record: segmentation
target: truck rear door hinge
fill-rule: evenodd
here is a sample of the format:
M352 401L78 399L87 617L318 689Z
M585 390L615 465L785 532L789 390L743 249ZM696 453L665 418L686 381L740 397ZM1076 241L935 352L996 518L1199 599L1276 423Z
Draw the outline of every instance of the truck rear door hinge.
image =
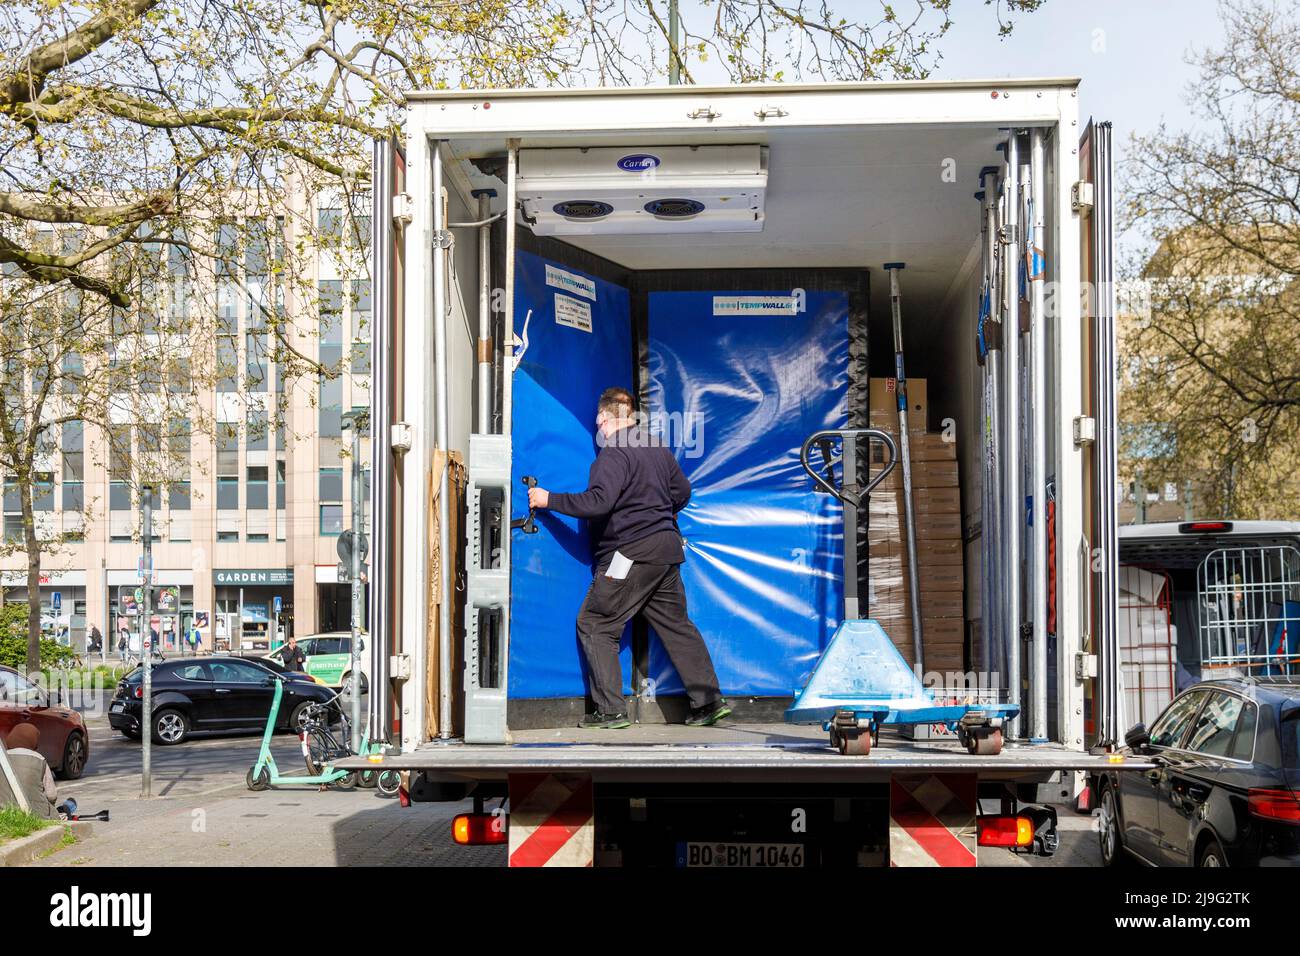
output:
M705 106L696 109L687 114L689 119L702 119L710 121L719 117L722 115L719 111L715 111L711 106Z
M393 451L399 453L409 452L412 446L412 432L410 424L405 422L398 422L391 425L390 438L390 445Z
M1098 659L1096 654L1080 653L1076 654L1075 665L1075 679L1080 682L1097 677L1098 671Z
M413 218L413 208L412 197L407 193L399 193L392 197L391 217L394 226L400 229L409 224Z
M754 115L762 121L770 117L775 118L781 118L789 115L785 109L778 105L770 104L765 104L755 111Z
M390 678L398 680L409 680L411 676L411 671L410 656L404 653L402 654L395 654L390 656L389 668Z
M1073 435L1075 447L1081 447L1091 445L1096 441L1096 420L1090 416L1076 416L1073 421Z
M1080 179L1071 186L1071 204L1073 212L1080 213L1094 208L1094 187L1092 183Z
M1008 223L1003 225L998 228L997 233L999 242L1004 245L1015 245L1018 240L1017 238L1018 234L1017 227L1013 224Z

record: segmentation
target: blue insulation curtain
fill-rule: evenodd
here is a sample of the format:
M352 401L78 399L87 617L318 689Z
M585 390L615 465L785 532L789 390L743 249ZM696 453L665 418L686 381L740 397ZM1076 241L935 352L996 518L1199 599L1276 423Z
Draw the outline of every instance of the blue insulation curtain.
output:
M626 289L578 270L520 251L516 266L514 329L526 345L513 382L513 517L525 517L528 509L522 476L534 475L541 486L553 491L578 491L586 489L589 468L597 451L593 432L599 393L609 386L633 386L629 297ZM586 522L549 512L538 512L538 534L512 530L512 583L509 695L515 698L580 697L585 693L583 657L576 638L575 619L592 577L591 555ZM631 674L626 634L623 661L625 678Z
M688 545L683 575L691 614L709 646L725 695L790 696L806 679L838 621L842 603L842 510L833 496L815 494L797 459L802 440L817 429L845 427L848 377L848 296L840 292L770 293L655 292L648 295L649 409L673 438L677 456L693 488L692 500L678 520ZM649 673L658 694L682 694L680 682L652 630Z

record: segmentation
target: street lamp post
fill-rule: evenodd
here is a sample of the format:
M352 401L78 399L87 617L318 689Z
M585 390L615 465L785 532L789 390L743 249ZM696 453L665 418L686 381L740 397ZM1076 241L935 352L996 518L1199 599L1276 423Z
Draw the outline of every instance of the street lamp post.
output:
M152 551L152 487L146 485L142 490L142 506L143 580L140 619L142 670L142 716L141 731L142 753L142 771L141 798L151 798L151 757L152 719L153 713L151 692L152 648L151 631Z

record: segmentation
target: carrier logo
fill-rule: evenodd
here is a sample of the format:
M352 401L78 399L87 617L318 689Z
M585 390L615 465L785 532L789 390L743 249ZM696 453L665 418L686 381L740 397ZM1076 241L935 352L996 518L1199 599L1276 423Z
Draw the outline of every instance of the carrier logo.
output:
M655 168L661 165L661 161L659 157L649 154L633 154L620 158L617 163L619 169L630 172L644 172Z
M82 893L75 884L68 893L56 893L51 898L50 926L60 928L97 927L129 927L136 937L149 936L151 931L151 893Z

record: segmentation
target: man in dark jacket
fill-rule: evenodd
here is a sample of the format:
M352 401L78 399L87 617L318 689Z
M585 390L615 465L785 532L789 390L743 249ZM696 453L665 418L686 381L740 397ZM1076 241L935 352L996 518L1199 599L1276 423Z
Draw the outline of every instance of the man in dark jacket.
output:
M618 656L620 639L627 621L638 612L654 627L686 689L691 709L686 723L695 726L711 725L729 714L704 639L689 617L680 571L685 549L674 517L690 500L690 486L671 451L652 438L633 418L633 396L624 388L609 388L599 398L596 422L600 451L590 469L588 489L577 494L551 493L539 486L529 490L529 505L588 520L595 560L595 574L577 619L577 629L589 667L591 695L597 712L585 716L580 726L615 729L629 726L622 689L622 674Z

